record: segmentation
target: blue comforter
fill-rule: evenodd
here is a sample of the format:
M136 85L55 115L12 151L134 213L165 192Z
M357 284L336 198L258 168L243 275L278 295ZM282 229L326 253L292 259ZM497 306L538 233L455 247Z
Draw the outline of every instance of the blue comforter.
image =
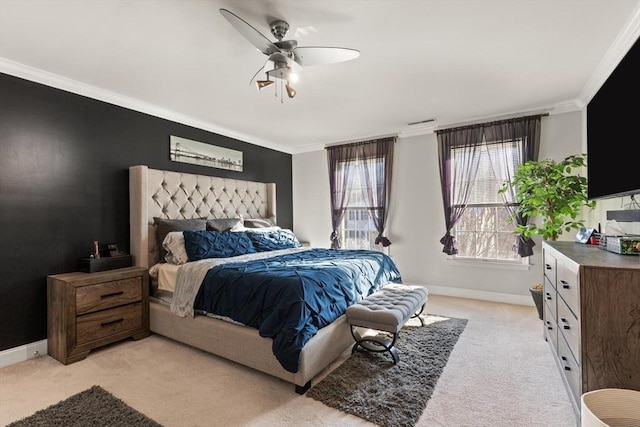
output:
M312 249L305 251L252 261L219 265L209 270L196 297L194 309L228 317L244 324L258 329L261 336L273 338L273 353L285 369L290 372L298 372L300 350L319 330L345 313L347 307L358 302L388 283L402 283L399 271L389 256L376 251L353 250Z

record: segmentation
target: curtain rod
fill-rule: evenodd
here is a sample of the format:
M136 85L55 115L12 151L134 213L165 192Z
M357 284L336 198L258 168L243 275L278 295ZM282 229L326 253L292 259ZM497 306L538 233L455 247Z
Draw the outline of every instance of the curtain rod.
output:
M484 119L485 120L479 121L467 122L466 124L462 123L458 124L453 124L443 128L435 129L434 132L449 130L456 130L474 127L481 125L493 124L496 123L511 120L525 119L526 118L539 116L540 117L545 117L549 116L549 112L546 113L532 114L529 113L525 115L521 116L514 116L501 118L497 117Z
M390 134L382 136L375 137L355 140L343 142L339 142L325 145L325 149L342 146L361 143L366 143L374 141L388 139L393 138L397 142L398 135L395 132L394 134Z

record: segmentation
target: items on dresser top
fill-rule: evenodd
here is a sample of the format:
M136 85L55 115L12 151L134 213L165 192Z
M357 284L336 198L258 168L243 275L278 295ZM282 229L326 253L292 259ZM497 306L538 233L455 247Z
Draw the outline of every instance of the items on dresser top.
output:
M48 307L47 316L48 354L64 364L68 364L84 359L91 350L126 338L140 339L149 335L149 308L148 304L149 288L148 273L147 269L138 267L129 267L90 274L81 272L53 275L47 276L47 301Z

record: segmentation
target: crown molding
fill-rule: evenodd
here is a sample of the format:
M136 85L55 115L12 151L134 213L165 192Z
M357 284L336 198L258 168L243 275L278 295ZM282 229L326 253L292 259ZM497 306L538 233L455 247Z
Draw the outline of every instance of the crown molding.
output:
M109 91L19 63L5 58L0 57L0 72L55 88L129 109L190 126L259 146L292 155L292 149L222 127L213 123L201 120L133 98Z
M640 36L640 3L639 1L630 17L625 24L590 77L577 98L583 107L587 105L629 50Z
M299 146L294 148L292 152L292 154L301 154L309 152L319 151L324 150L327 145L323 144L311 144L313 145Z
M547 109L550 115L553 115L566 113L580 111L584 108L584 104L578 99L574 99L572 100L566 101L555 105Z

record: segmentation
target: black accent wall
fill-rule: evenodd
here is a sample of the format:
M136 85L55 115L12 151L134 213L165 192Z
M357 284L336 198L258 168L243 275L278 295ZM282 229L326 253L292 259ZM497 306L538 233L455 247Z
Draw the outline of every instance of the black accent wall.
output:
M0 73L0 351L45 339L47 334L46 275L78 270L78 259L89 256L93 240L104 242L124 242L129 249L129 216L128 167L141 164L153 168L255 181L276 183L278 224L292 229L292 155L237 140ZM244 172L238 172L173 162L169 158L170 134L243 152Z

